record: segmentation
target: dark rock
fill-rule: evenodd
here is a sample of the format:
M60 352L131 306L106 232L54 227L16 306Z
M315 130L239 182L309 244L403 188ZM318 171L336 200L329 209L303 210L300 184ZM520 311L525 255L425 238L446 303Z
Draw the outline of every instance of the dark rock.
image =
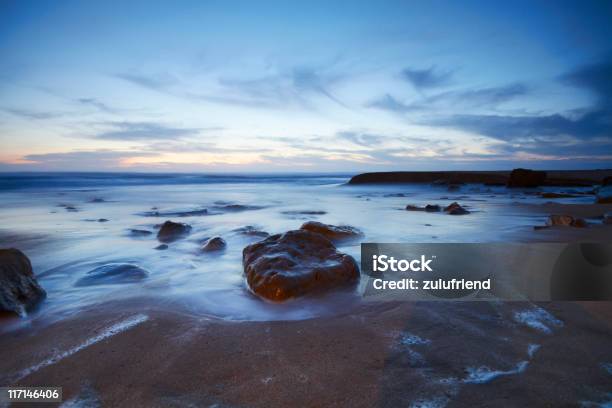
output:
M411 211L420 211L433 212L437 212L441 211L441 207L438 205L434 205L428 204L424 207L420 207L415 205L410 205L410 204L406 206L406 210Z
M425 207L425 211L428 212L437 212L441 211L441 207L439 205L435 205L427 204Z
M602 186L608 186L612 185L612 176L608 176L604 178L601 183Z
M153 249L160 250L164 250L168 249L168 245L166 244L161 244L156 247Z
M318 233L333 241L355 238L359 237L363 235L361 231L356 228L349 226L336 226L322 223L314 221L309 221L301 225L300 229L313 232Z
M282 214L291 215L324 215L328 212L325 211L309 210L291 210L287 211L283 211Z
M597 199L596 203L599 204L612 204L612 196L598 196Z
M578 195L567 193L546 192L543 192L539 195L543 198L551 199L560 198L572 198L579 197Z
M78 212L78 209L76 207L72 206L65 206L66 211L71 212Z
M207 252L219 251L225 249L227 245L226 241L222 238L218 236L217 236L210 238L203 244L202 251Z
M578 218L568 215L560 215L556 214L554 215L550 215L546 223L548 227L549 226L568 226L582 228L587 227L587 223L584 219Z
M160 228L157 235L158 241L166 243L171 242L179 239L183 237L191 231L191 227L187 224L173 222L169 220L163 223Z
M88 202L93 203L102 203L106 201L102 198L99 198L97 197L92 199Z
M46 297L46 292L38 283L33 273L31 264L27 256L17 249L12 248L10 249L0 249L0 311L23 316L25 312L31 310L42 300Z
M263 208L265 207L249 205L233 204L228 204L224 205L219 205L214 208L221 211L230 212L239 212L253 210L258 210Z
M511 171L507 184L507 187L513 187L511 188L520 187L525 187L527 188L532 187L536 187L540 186L544 184L546 179L546 172L542 171L537 171L526 169L518 168Z
M603 215L603 224L610 225L612 225L612 213L607 213Z
M269 233L260 230L251 225L239 228L238 228L232 231L245 235L250 236L262 237L266 237L269 236Z
M444 211L451 215L462 215L471 213L456 202L454 202L448 206L444 208Z
M404 197L407 195L403 193L392 193L390 194L385 194L384 197Z
M149 275L147 271L135 265L126 263L112 263L110 264L102 265L88 272L86 276L78 280L75 284L75 286L87 286L103 284L115 284L132 283L140 281L146 278Z
M130 229L128 230L131 236L147 236L152 234L152 232L147 230L137 229Z
M110 221L109 220L105 218L101 218L96 221L98 222L102 222L100 223L106 222Z
M148 217L181 217L200 216L209 215L209 211L205 208L200 209L187 210L169 211L160 211L156 209L154 210L141 213L141 215Z
M338 252L332 242L319 233L303 230L295 230L271 236L261 241L245 247L243 251L243 266L249 288L256 294L266 299L274 301L282 301L312 293L355 284L359 279L359 270L356 262L351 256Z

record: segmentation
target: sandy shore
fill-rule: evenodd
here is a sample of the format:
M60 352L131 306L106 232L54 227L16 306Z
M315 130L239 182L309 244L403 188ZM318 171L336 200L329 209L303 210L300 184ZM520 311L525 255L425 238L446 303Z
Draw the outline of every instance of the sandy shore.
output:
M0 338L0 348L6 357L0 361L3 383L27 386L62 385L65 399L91 406L187 406L407 406L416 402L453 402L448 406L539 406L545 401L547 406L572 406L579 401L597 401L605 398L612 377L601 364L612 362L610 304L548 303L540 307L524 303L401 303L367 304L347 314L303 321L269 322L230 322L198 318L182 311L180 307L154 306L154 302L143 299L137 302L109 304L102 309L91 310L57 324L6 334ZM516 313L545 309L561 323L551 325L549 333L516 321ZM514 372L521 362L527 362L523 372ZM491 380L486 370L502 373ZM480 369L483 375L475 376L470 369Z

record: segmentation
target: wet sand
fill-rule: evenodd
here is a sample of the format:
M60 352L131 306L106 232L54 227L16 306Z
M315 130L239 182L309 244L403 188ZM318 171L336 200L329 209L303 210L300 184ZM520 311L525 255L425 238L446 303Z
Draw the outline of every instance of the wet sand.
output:
M30 386L62 385L65 399L89 406L268 406L407 406L421 402L436 406L536 406L572 406L581 401L604 401L612 378L604 364L612 362L610 304L596 304L605 314L576 303L551 303L538 306L525 303L400 303L366 304L347 314L301 321L257 322L231 322L198 318L182 311L180 307L157 306L145 299L128 303L110 303L103 308L84 312L77 317L46 327L3 335L0 339L0 348L5 356L0 362L0 370L6 377L1 382ZM550 332L517 322L513 316L520 311L547 310L560 324L547 324ZM104 337L104 332L131 320L135 325ZM514 372L522 362L527 362L523 372ZM102 339L87 345L96 336Z

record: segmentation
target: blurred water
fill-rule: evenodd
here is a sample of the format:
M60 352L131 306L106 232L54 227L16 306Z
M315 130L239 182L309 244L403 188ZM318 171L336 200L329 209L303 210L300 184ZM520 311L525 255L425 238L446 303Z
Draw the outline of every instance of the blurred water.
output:
M357 227L364 232L363 242L499 242L509 235L543 223L543 218L511 210L509 204L516 201L541 203L542 199L497 187L466 185L458 191L448 192L445 186L417 185L371 186L347 186L348 177L335 175L232 176L109 174L90 174L6 175L0 177L0 247L19 247L30 257L41 284L48 292L48 298L38 312L52 320L76 313L83 307L118 299L146 296L155 298L162 302L178 302L195 313L239 320L303 319L346 310L359 302L359 288L350 293L335 293L278 304L265 303L246 290L241 262L242 248L260 238L242 235L233 230L249 225L273 234L297 228L307 220ZM130 284L75 287L74 283L95 267L112 262L129 262L146 269L151 273L144 281ZM171 212L208 208L211 215L170 218L175 221L186 222L193 227L191 234L184 239L170 244L166 251L156 250L155 226L169 218L142 216L153 208ZM464 216L405 211L406 204L424 205L429 203L445 205L457 200L473 212ZM218 255L199 251L206 237L221 235L228 243L227 249ZM257 206L263 208L239 212L224 211L221 207L227 203ZM359 241L338 247L359 260ZM132 237L127 230L131 228L146 229L154 233L144 237ZM567 199L563 202L591 202L592 197ZM300 214L303 211L325 212L321 214ZM74 207L77 211L69 211L66 206ZM97 222L102 217L109 222Z

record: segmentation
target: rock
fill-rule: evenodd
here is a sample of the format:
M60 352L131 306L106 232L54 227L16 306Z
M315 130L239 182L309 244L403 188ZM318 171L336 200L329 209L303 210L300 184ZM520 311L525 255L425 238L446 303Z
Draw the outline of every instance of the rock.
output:
M38 283L36 278L33 273L31 264L27 256L17 249L12 248L10 249L0 249L0 311L23 316L25 312L31 310L42 300L46 297L46 292Z
M437 212L441 211L441 207L439 205L435 205L427 204L425 207L425 211L428 212Z
M140 281L146 278L149 275L147 271L135 265L126 263L112 263L100 266L86 273L86 276L78 280L75 284L75 286L87 286L103 284L115 284L132 283Z
M165 211L160 211L155 207L153 207L152 211L147 211L139 214L146 217L181 217L202 216L210 214L206 208L187 210Z
M579 197L578 195L566 193L546 192L542 192L541 194L540 192L540 197L549 199L562 198L572 198Z
M98 222L102 222L100 223L106 222L110 221L109 220L105 218L101 218L96 221Z
M166 244L161 244L156 247L153 249L160 250L164 250L168 249L168 245Z
M215 209L228 212L237 212L253 210L258 210L263 208L265 207L249 205L235 204L225 204L223 205L216 205Z
M602 186L608 186L612 185L612 176L608 176L604 178L601 183Z
M542 171L536 171L527 169L517 168L512 171L509 178L507 183L507 187L515 188L516 187L537 187L544 184L546 177L546 172Z
M72 206L65 206L66 211L73 212L78 212L78 209L76 207Z
M239 228L238 228L232 231L249 236L264 237L268 237L269 233L260 230L251 225Z
M128 230L131 236L147 236L152 234L152 232L147 230L137 229L130 229Z
M546 223L548 227L549 226L569 226L581 228L587 227L587 222L583 219L579 218L575 218L569 215L550 215Z
M610 225L612 225L612 213L607 213L603 215L603 224Z
M325 211L311 210L291 210L287 211L283 211L282 214L291 215L324 215L328 212Z
M461 215L467 214L471 213L456 202L453 202L448 206L444 208L444 211L451 215Z
M249 288L256 294L266 299L274 301L282 301L312 293L355 284L359 279L359 270L356 262L351 256L338 252L330 240L321 234L307 230L301 229L271 236L263 240L245 247L243 251L243 266Z
M612 204L612 196L598 196L597 199L596 203L599 204Z
M313 232L318 233L333 241L355 238L362 236L362 232L355 228L350 226L336 226L322 223L314 221L309 221L301 225L300 229Z
M428 204L424 207L420 207L415 205L410 205L410 204L406 206L406 210L411 211L420 211L433 212L437 212L441 210L441 207L438 205L434 205Z
M209 238L204 244L202 248L202 251L207 252L219 251L225 249L227 245L226 241L222 238L218 236L214 236L216 237Z
M181 238L188 234L191 230L191 226L187 224L173 222L169 220L163 223L160 228L157 235L158 241L166 243L171 242Z
M93 198L88 202L93 203L102 203L106 201L102 198L96 197L97 198Z

